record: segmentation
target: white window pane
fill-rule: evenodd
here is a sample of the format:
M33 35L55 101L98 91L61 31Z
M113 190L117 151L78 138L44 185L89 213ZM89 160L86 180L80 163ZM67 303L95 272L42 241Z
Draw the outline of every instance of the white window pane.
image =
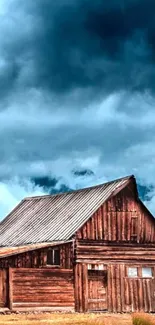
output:
M137 268L133 268L135 267L131 268L128 268L128 277L132 277L133 278L138 276Z
M152 277L152 269L150 268L142 268L142 277Z
M104 268L102 263L100 266L99 264L99 270L103 270Z

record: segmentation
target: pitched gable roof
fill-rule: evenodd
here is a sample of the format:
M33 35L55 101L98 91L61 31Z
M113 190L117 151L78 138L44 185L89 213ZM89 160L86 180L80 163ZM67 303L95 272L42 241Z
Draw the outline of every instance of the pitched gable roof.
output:
M75 233L93 214L108 198L114 195L124 187L125 187L130 180L135 178L133 176L129 176L92 187L70 192L54 195L48 195L33 197L29 197L22 200L19 204L0 224L0 246L15 246L33 243L69 240Z

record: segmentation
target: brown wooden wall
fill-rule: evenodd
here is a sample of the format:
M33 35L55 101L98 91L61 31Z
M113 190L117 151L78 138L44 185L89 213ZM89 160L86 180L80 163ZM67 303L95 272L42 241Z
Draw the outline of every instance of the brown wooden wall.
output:
M75 292L75 310L79 312L86 312L88 309L88 283L87 285L88 279L87 268L87 264L83 264L79 263L80 264L76 264L74 268L74 274Z
M43 268L39 269L25 268L13 268L9 270L10 274L10 282L9 286L12 288L10 290L11 294L10 303L13 309L35 307L49 307L58 308L74 309L74 298L73 275L73 271L68 269L49 269Z
M9 268L7 267L23 268L27 267L29 268L33 268L46 266L47 262L47 251L50 247L51 246L48 247L31 251L10 256L10 257L1 258L0 261L0 268ZM72 243L68 243L64 245L54 246L56 247L60 247L60 267L68 269L72 268L73 262L73 254Z
M129 278L127 275L127 268L135 266L139 268L144 267L151 267L153 271L153 277L155 276L155 268L153 265L142 263L144 264L126 264L108 265L108 288L107 286L108 294L108 310L114 312L130 312L134 311L135 312L139 311L148 312L155 312L155 302L154 298L155 286L153 278L145 278L140 277L136 278Z
M155 244L151 244L123 243L124 244L116 243L107 243L102 241L86 240L81 240L81 239L76 242L75 249L75 253L76 263L74 271L75 277L75 307L77 311L87 311L93 304L89 305L89 298L93 297L97 307L103 306L107 306L107 310L110 312L122 312L141 311L148 312L155 311ZM89 270L95 270L100 272L107 271L107 283L106 294L104 291L104 282L97 292L97 285L100 285L100 280L95 282L93 284L89 283ZM142 267L152 267L153 277L149 278L142 278L140 271L137 278L129 278L127 272L128 267L136 267L142 270ZM107 301L104 300L107 294ZM97 303L97 298L99 302Z
M155 244L149 244L125 243L114 243L116 244L104 242L102 240L98 241L88 240L77 240L75 247L75 256L76 262L85 263L96 263L97 260L101 262L105 261L109 264L111 261L118 262L132 262L134 263L138 261L147 261L151 263L155 263Z
M136 264L130 263L124 264L120 263L114 264L108 264L104 263L95 265L96 278L97 280L97 271L101 276L101 264L104 274L107 269L107 277L106 294L105 291L103 297L107 297L104 299L94 300L95 303L90 306L89 302L90 292L91 289L91 296L101 298L96 295L96 282L89 287L89 275L88 264L80 263L75 266L75 284L76 282L75 291L75 309L80 312L91 311L97 311L99 305L103 304L103 308L107 308L106 310L110 312L137 312L141 311L146 312L155 312L155 279L154 281L155 273L155 266L151 264L147 263L140 263ZM140 277L134 278L129 278L127 275L127 271L128 267L134 267L141 269L143 267L151 267L153 272L153 278L144 278ZM100 291L103 290L104 282L99 289ZM95 308L91 309L92 306Z
M153 218L149 212L137 198L132 183L125 188L115 196L114 196L102 205L77 233L76 236L79 239L86 239L112 241L123 241L144 243L155 242L155 222Z
M1 307L5 307L7 306L8 296L8 273L6 269L1 269L0 272L0 307L3 308Z

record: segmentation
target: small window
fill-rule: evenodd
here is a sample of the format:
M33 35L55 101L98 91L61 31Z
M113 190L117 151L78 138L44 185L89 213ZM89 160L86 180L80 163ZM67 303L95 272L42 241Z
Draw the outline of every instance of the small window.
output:
M128 277L132 278L136 278L138 276L138 272L136 267L132 267L134 268L128 268Z
M60 250L58 249L50 249L52 248L48 249L47 254L47 265L60 265Z
M142 277L144 278L148 278L152 277L152 269L150 268L145 267L147 268L142 268Z

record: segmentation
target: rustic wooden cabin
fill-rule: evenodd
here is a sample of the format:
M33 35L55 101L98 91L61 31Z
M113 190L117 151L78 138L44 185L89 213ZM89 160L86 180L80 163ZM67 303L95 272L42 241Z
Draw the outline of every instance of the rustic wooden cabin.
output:
M140 311L155 312L155 219L139 198L136 183L134 176L130 176L97 186L67 193L26 198L0 223L0 307L15 310L41 309L56 310L74 310L79 312L96 311L123 312Z

